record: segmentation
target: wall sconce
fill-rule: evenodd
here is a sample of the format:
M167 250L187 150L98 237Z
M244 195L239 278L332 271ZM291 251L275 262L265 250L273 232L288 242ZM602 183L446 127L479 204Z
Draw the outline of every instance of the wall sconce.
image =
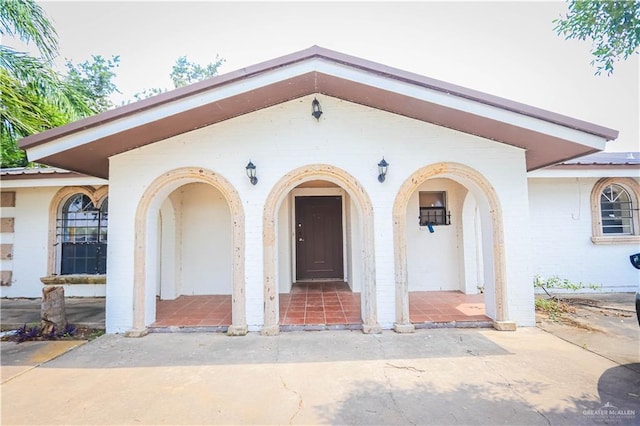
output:
M378 172L379 170L378 181L381 183L385 181L386 173L387 175L387 170L389 165L383 157L381 161L378 164Z
M312 114L319 122L319 119L323 112L322 112L319 101L315 98L314 99L312 103Z
M252 185L256 185L258 181L257 177L256 176L256 167L250 160L246 167L246 172L249 179Z

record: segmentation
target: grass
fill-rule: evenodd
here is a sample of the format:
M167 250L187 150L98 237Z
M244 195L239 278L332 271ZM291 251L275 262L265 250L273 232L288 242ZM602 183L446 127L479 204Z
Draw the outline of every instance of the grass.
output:
M586 288L597 291L602 286L590 283L586 285L581 282L574 282L554 276L544 279L537 274L534 279L534 287L542 289L549 297L548 299L540 298L536 299L535 304L536 310L545 314L553 321L557 321L561 318L563 313L575 313L575 308L557 297L550 294L549 290L559 290L563 292L574 292Z

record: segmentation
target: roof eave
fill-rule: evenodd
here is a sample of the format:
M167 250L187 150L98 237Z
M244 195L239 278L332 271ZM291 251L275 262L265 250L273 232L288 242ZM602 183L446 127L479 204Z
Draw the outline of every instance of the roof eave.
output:
M223 86L264 73L314 58L320 58L331 62L358 69L390 79L443 93L550 123L600 138L605 141L615 139L618 135L617 131L519 103L397 69L337 52L314 46L308 49L267 61L131 104L121 107L25 138L20 141L20 146L28 151L41 145L85 131L94 129L128 117L133 115L142 114L171 103L212 91ZM96 161L83 161L84 167L75 162L64 160L62 152L70 151L61 149L58 154L36 158L40 162L104 178L108 178L108 156L118 152L104 153L107 157L101 159L102 165L98 167ZM595 152L604 147L604 142L581 148L563 148L564 154L552 159L536 159L527 169L532 170L540 168ZM190 124L172 134L168 133L140 141L133 145L124 147L124 151L182 133L212 124L217 122L205 114L201 114L201 122L194 122L192 117ZM341 97L340 93L331 93L330 89L324 90L315 82L306 81L295 95L300 96L311 93L325 93L331 96ZM235 112L219 121L267 107L271 104L263 99L253 100L255 105L245 106L245 110ZM386 99L382 98L373 107L394 112L385 105ZM472 130L457 127L448 123L444 123L440 125L475 134ZM504 143L510 142L488 134L478 135ZM292 98L277 94L274 99L283 102ZM352 86L365 87L352 82L347 82ZM421 120L441 124L437 122L422 118ZM343 99L365 104L345 97ZM179 114L192 113L194 109ZM202 105L201 109L206 109L207 105ZM102 139L93 139L92 143ZM372 87L373 91L380 89Z

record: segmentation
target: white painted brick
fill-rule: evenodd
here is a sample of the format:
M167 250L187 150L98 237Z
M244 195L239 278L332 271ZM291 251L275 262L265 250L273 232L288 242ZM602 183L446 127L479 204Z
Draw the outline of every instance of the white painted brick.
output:
M529 203L533 217L531 226L537 242L532 245L539 248L540 223L536 198L528 199L524 152L517 148L325 96L319 96L324 112L319 123L308 115L312 95L299 99L187 133L110 158L110 199L107 304L107 328L109 332L126 332L133 324L134 222L139 198L156 178L171 170L183 167L201 167L222 175L238 191L245 215L245 270L247 321L252 330L259 329L263 321L264 289L263 233L262 224L265 200L276 183L287 173L304 165L324 163L341 168L357 179L369 196L373 205L378 319L381 325L390 326L395 319L395 283L392 208L399 189L414 172L430 164L447 161L464 164L478 171L489 181L498 195L504 218L507 284L510 318L524 325L533 325L533 296L530 261L532 243L529 238ZM45 257L37 262L46 266L46 235L48 203L55 190L34 198L31 210L41 211L32 219L40 236L33 238L31 251ZM455 243L450 243L448 255L441 260L443 270L457 270L448 280L447 287L460 280ZM377 182L377 164L383 156L390 164L386 182ZM257 167L258 185L251 185L245 174L245 166L250 158ZM352 257L354 274L361 274L361 244L355 242ZM410 268L416 268L421 260L420 253L409 253ZM155 259L147 259L147 268L156 268ZM550 263L536 254L537 265ZM407 211L407 217L417 216L417 212Z
M623 244L597 245L591 242L592 226L592 217L590 205L591 191L598 178L537 178L529 180L530 218L531 228L537 237L532 241L532 255L533 275L538 274L544 278L555 276L568 279L575 283L594 284L602 286L601 291L635 291L638 287L638 271L633 268L629 261L629 255L640 251L638 244Z

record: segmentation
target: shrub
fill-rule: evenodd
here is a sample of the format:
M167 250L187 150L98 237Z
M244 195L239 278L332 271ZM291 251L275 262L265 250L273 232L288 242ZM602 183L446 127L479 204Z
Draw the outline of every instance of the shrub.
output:
M601 285L591 284L584 285L582 282L574 283L567 279L563 279L556 276L544 279L539 276L541 275L536 275L534 279L534 287L542 289L550 297L546 299L540 298L535 300L535 308L547 314L554 322L561 317L562 313L576 311L563 301L558 297L553 295L547 290L555 289L564 291L562 292L572 291L574 292L586 288L597 290L601 288Z

